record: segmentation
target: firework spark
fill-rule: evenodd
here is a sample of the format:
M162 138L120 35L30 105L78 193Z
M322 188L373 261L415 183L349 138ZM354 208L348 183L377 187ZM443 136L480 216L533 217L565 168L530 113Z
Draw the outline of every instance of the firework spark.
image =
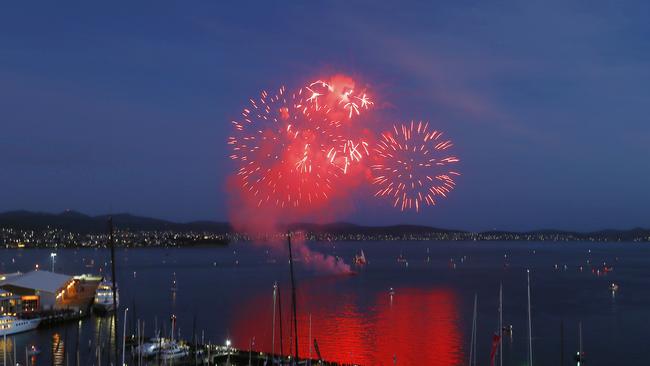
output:
M365 91L357 90L355 81L351 78L343 75L335 75L331 77L317 80L305 87L308 96L305 101L313 114L325 113L332 119L337 120L337 135L344 136L331 145L327 152L327 157L332 165L338 168L340 173L346 174L350 172L352 166L361 162L363 158L370 155L369 144L366 138L359 136L360 126L357 119L363 111L370 109L374 104ZM354 120L354 124L344 122Z
M352 164L361 162L362 159L370 155L369 146L365 139L362 138L357 140L345 139L339 139L339 144L335 147L330 148L327 153L327 157L330 163L339 169L343 174L347 174Z
M460 160L447 151L454 146L451 141L442 138L442 132L435 130L430 130L428 122L410 122L412 123L393 126L393 131L383 133L374 151L377 155L377 163L371 166L374 176L372 183L379 187L374 196L390 198L394 207L399 207L401 211L412 210L419 212L423 205L431 206L436 204L436 199L440 197L446 197L454 188L456 184L454 178L460 174L453 167Z
M355 116L359 116L362 110L366 110L374 104L366 93L355 90L355 83L350 78L342 76L335 76L329 81L318 80L309 84L306 88L309 91L310 95L306 100L309 105L316 111L324 110L329 113L341 109L346 113L347 119L351 119Z
M235 133L227 140L233 151L229 157L239 163L237 175L240 179L241 187L247 195L252 196L258 206L271 204L280 207L300 207L308 204L313 205L327 200L333 189L338 170L332 163L333 159L328 154L332 147L341 145L344 138L336 134L339 123L328 119L325 110L315 114L307 105L304 97L307 93L301 89L294 93L288 93L282 86L275 95L263 91L259 99L250 99L250 106L244 109L240 119L232 122Z

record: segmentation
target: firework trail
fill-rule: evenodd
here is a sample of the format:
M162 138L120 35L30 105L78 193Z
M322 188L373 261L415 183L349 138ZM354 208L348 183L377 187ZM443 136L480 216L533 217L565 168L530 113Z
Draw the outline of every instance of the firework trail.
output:
M263 91L258 99L250 99L250 105L242 111L241 118L232 122L235 132L227 139L233 153L229 157L239 165L233 181L236 188L233 194L231 217L233 223L238 229L252 233L277 231L281 218L295 219L309 213L318 212L328 204L335 187L341 188L342 184L335 184L339 170L327 155L332 146L344 144L344 138L336 134L340 123L329 119L325 111L313 112L304 102L302 89L290 94L282 86L275 95ZM297 245L297 255L302 256L312 268L321 271L340 273L350 272L349 266L333 257L312 251L305 245ZM275 250L283 251L284 243L272 240L265 243Z
M335 75L327 80L323 79L312 82L305 88L309 95L306 99L309 108L315 113L324 113L337 120L338 126L345 138L339 139L337 143L332 145L327 152L327 157L331 164L339 168L343 174L347 174L352 164L361 162L363 158L370 155L368 139L356 136L359 128L347 122L357 119L361 112L369 109L375 104L365 92L356 90L354 80L344 75Z
M251 99L238 118L232 122L234 133L227 139L231 151L230 157L236 165L236 173L228 179L230 219L236 230L250 234L279 233L286 232L286 224L302 220L321 222L333 219L355 205L349 196L368 177L377 188L375 196L386 197L402 211L419 211L425 205L435 205L438 199L446 197L455 187L457 157L450 153L451 141L443 138L441 132L430 129L428 123L420 122L393 126L393 130L383 133L377 138L373 130L369 112L374 104L365 91L357 88L351 78L339 74L329 78L322 78L294 91L281 87L275 93L262 92L259 97ZM297 254L312 268L335 272L349 272L349 266L338 258L312 252L307 245L297 245ZM284 242L268 242L273 248L282 250Z
M354 82L350 79L342 76L338 76L329 81L318 80L311 83L306 89L312 94L306 99L314 110L325 110L329 112L333 110L342 110L346 115L349 120L356 116L360 115L361 111L366 110L375 103L363 92L357 92L354 88Z
M239 163L237 174L243 191L255 200L258 207L264 205L274 205L282 208L310 206L327 201L334 188L334 181L337 177L338 169L331 163L335 160L331 157L332 146L343 145L345 138L336 134L340 123L330 120L325 112L313 113L304 100L303 88L294 93L288 93L285 87L281 87L275 96L263 91L259 99L250 99L250 106L244 109L240 119L232 122L235 132L227 141L233 150L230 158Z
M370 156L369 144L365 139L361 138L355 140L349 139L341 138L338 144L329 148L326 155L329 163L339 169L341 173L346 174L350 171L350 168L353 163L359 163L365 157Z
M436 204L436 198L446 197L456 185L454 177L460 175L453 166L460 160L448 151L453 145L451 141L442 138L442 132L435 130L430 130L428 123L410 121L410 124L394 125L392 131L382 133L380 140L374 150L378 162L371 166L374 176L371 182L379 187L374 196L389 198L393 202L393 206L401 209L401 211L412 210L419 212L423 205L431 206Z

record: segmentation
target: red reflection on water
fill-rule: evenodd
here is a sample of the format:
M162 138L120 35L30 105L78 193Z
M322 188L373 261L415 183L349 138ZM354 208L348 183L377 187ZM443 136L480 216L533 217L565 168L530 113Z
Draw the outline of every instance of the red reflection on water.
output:
M385 297L380 297L377 302L383 302L382 310L376 321L376 327L382 336L377 337L375 348L379 355L378 360L384 363L396 357L398 364L413 365L417 364L436 365L453 365L461 363L461 336L458 326L458 316L455 296L450 290L436 290L402 289L397 292L391 304Z
M312 318L311 340L317 339L321 355L325 360L366 365L392 365L394 357L400 365L424 364L429 365L452 365L461 364L463 358L461 333L458 324L457 300L454 292L444 289L419 289L397 288L392 302L388 292L376 294L374 299L361 299L357 294L348 292L337 293L335 287L329 287L327 283L313 284L300 288L298 303L299 348L301 357L308 357L311 342L309 338L309 313ZM250 340L255 337L253 349L267 352L271 352L272 326L272 298L270 290L268 295L258 296L235 311L232 327L234 346L248 350ZM289 293L282 293L284 354L293 353L293 347L289 345L292 331ZM275 351L280 353L279 328L276 322ZM312 347L312 358L317 357Z

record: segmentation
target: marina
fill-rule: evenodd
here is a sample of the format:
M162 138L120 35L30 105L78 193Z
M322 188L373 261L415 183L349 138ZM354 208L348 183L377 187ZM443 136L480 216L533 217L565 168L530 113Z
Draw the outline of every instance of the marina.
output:
M0 13L0 170L0 366L600 366L650 364L647 343L650 327L650 169L650 125L647 121L650 77L650 1L441 2L437 1L294 1L80 2L71 6L57 2L5 2Z
M354 276L315 272L297 262L296 270L297 328L293 323L289 270L280 256L268 261L269 256L248 243L233 244L228 248L156 249L116 249L118 276L124 279L119 288L119 315L118 346L121 355L122 333L127 364L137 364L139 357L135 348L149 341L149 356L142 356L142 364L155 365L165 358L179 364L222 360L228 340L232 353L229 359L246 365L249 358L261 363L283 352L286 361L295 351L292 335L298 330L300 359L318 360L316 346L325 363L372 365L381 360L396 360L396 364L465 365L471 349L478 365L490 361L494 333L501 323L503 340L495 357L510 366L527 359L532 344L534 364L559 363L561 339L564 339L565 366L576 362L573 356L579 349L578 322L582 322L582 348L591 365L639 356L634 349L608 356L612 348L623 347L619 332L642 334L645 321L628 321L646 310L643 306L646 264L643 259L647 249L642 244L484 243L442 243L426 246L416 242L362 243L367 264ZM12 355L15 340L19 363L33 347L41 352L30 357L35 365L75 363L78 351L81 365L106 364L113 356L115 332L111 330L115 312L104 316L85 311L80 317L66 320L52 308L53 321L41 324L38 329L7 337L8 355ZM58 250L58 265L71 273L85 273L88 260L95 260L97 272L106 273L108 250L64 250ZM2 250L3 257L16 259L3 264L4 273L23 271L49 260L48 250ZM361 243L313 243L314 248L352 260L361 253ZM72 281L84 285L84 304L91 305L95 287L102 281L100 276L71 275ZM183 347L173 348L165 355L152 349L151 339L158 337L164 345L174 340ZM596 276L590 269L604 260L616 263L616 270ZM474 294L477 294L475 349L471 337ZM528 316L526 271L531 270L530 320ZM401 254L409 259L409 268L394 260ZM610 287L613 282L620 286L613 298ZM65 304L74 303L71 289ZM498 297L501 284L503 291L501 307ZM565 324L563 335L559 332L561 323ZM274 297L274 282L279 286ZM452 258L457 266L448 266ZM502 322L497 316L502 308Z

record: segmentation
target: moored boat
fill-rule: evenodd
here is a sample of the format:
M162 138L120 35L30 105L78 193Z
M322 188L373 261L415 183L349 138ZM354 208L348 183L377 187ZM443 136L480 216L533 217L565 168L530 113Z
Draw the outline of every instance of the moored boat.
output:
M353 264L354 264L359 267L364 266L367 264L367 261L364 253L362 249L359 254L355 255L354 259L353 260Z
M40 323L41 319L40 318L28 319L24 319L12 316L0 316L0 336L10 335L14 334L19 333L30 331L37 328Z
M41 350L34 345L33 345L28 349L26 350L26 354L29 356L35 356L40 354L41 352Z
M176 343L177 342L171 342L166 348L161 351L161 358L164 360L168 360L181 358L189 355L189 346Z
M582 331L582 322L579 322L579 349L576 353L573 359L577 362L577 366L578 365L584 364L586 360L586 356L584 350L583 352Z
M102 281L97 288L95 294L93 305L93 309L96 313L101 314L105 314L114 311L116 307L115 305L119 303L119 294L116 287L115 300L116 304L113 303L113 286L112 282L106 281Z
M169 339L157 337L149 339L151 340L143 343L135 348L134 351L136 354L140 354L145 358L154 356L159 353L161 353L164 349L168 348L171 343Z

